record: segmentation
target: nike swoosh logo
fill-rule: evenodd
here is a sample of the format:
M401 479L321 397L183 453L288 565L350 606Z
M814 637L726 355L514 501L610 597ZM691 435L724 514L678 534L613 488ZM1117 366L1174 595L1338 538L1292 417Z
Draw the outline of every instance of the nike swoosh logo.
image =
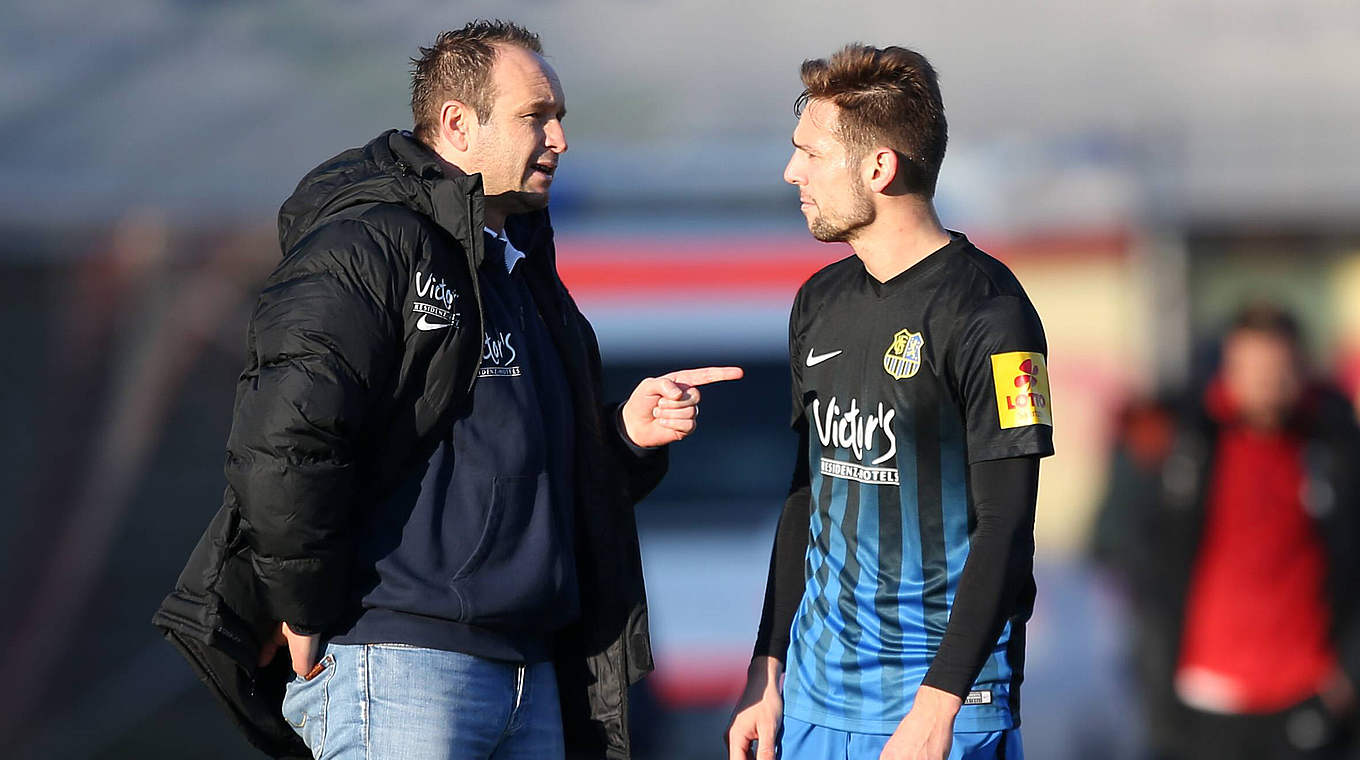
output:
M810 367L814 366L842 354L843 350L839 350L818 356L814 356L813 349L810 349L806 361L806 365Z
M453 325L449 323L433 323L428 320L428 315L422 314L416 326L419 330L426 331L431 331L450 327Z

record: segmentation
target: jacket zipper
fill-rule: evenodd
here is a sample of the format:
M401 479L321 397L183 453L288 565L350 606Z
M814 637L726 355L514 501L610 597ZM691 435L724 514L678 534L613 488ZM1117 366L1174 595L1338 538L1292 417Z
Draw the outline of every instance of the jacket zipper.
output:
M477 309L480 336L475 352L474 368L468 380L465 395L471 393L482 365L484 353L482 347L485 340L485 319L476 266L474 262L475 256L465 256L465 261L470 273L472 288ZM469 226L472 226L474 210L471 196L467 200ZM474 237L469 241L475 246L478 238ZM480 235L479 231L474 234Z

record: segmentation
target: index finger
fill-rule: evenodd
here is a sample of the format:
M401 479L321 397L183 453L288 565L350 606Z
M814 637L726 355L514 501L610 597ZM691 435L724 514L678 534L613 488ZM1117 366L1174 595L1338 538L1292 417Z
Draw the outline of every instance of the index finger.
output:
M741 379L745 373L741 367L708 367L692 369L680 370L669 373L663 376L675 382L686 384L690 386L699 386L711 383Z

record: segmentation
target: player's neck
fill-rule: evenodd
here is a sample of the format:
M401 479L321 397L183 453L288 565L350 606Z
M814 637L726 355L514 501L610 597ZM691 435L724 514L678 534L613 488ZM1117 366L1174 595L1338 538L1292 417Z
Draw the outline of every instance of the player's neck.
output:
M849 243L868 271L878 281L885 282L900 274L950 242L950 235L941 224L931 202L923 202L880 210L874 222L859 231Z

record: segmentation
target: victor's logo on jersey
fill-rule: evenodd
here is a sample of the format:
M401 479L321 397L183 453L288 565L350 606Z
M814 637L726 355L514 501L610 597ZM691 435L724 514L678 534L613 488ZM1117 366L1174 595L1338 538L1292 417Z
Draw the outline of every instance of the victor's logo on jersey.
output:
M921 362L921 349L924 344L923 335L904 329L895 334L892 341L883 358L883 367L888 374L898 380L912 377L918 372Z
M886 451L872 460L869 465L880 465L893 459L896 453L896 440L892 425L895 411L879 402L875 411L860 410L857 400L851 398L848 409L842 409L834 395L827 404L824 413L820 398L812 401L813 423L822 446L848 450L857 462L862 462L866 453L878 449L881 443L886 444ZM870 466L823 457L820 463L820 472L824 475L867 483L898 484L898 474L895 467Z
M848 449L857 460L862 460L866 451L874 449L880 436L886 439L887 450L870 463L876 465L888 461L896 454L896 441L892 426L895 411L879 403L875 412L866 413L860 409L857 399L851 399L848 409L843 409L834 395L826 406L824 417L820 399L813 399L812 410L817 434L822 446Z
M997 399L1000 427L1006 429L1039 424L1052 426L1051 395L1045 358L1042 354L1031 352L1010 352L991 356L994 381Z

